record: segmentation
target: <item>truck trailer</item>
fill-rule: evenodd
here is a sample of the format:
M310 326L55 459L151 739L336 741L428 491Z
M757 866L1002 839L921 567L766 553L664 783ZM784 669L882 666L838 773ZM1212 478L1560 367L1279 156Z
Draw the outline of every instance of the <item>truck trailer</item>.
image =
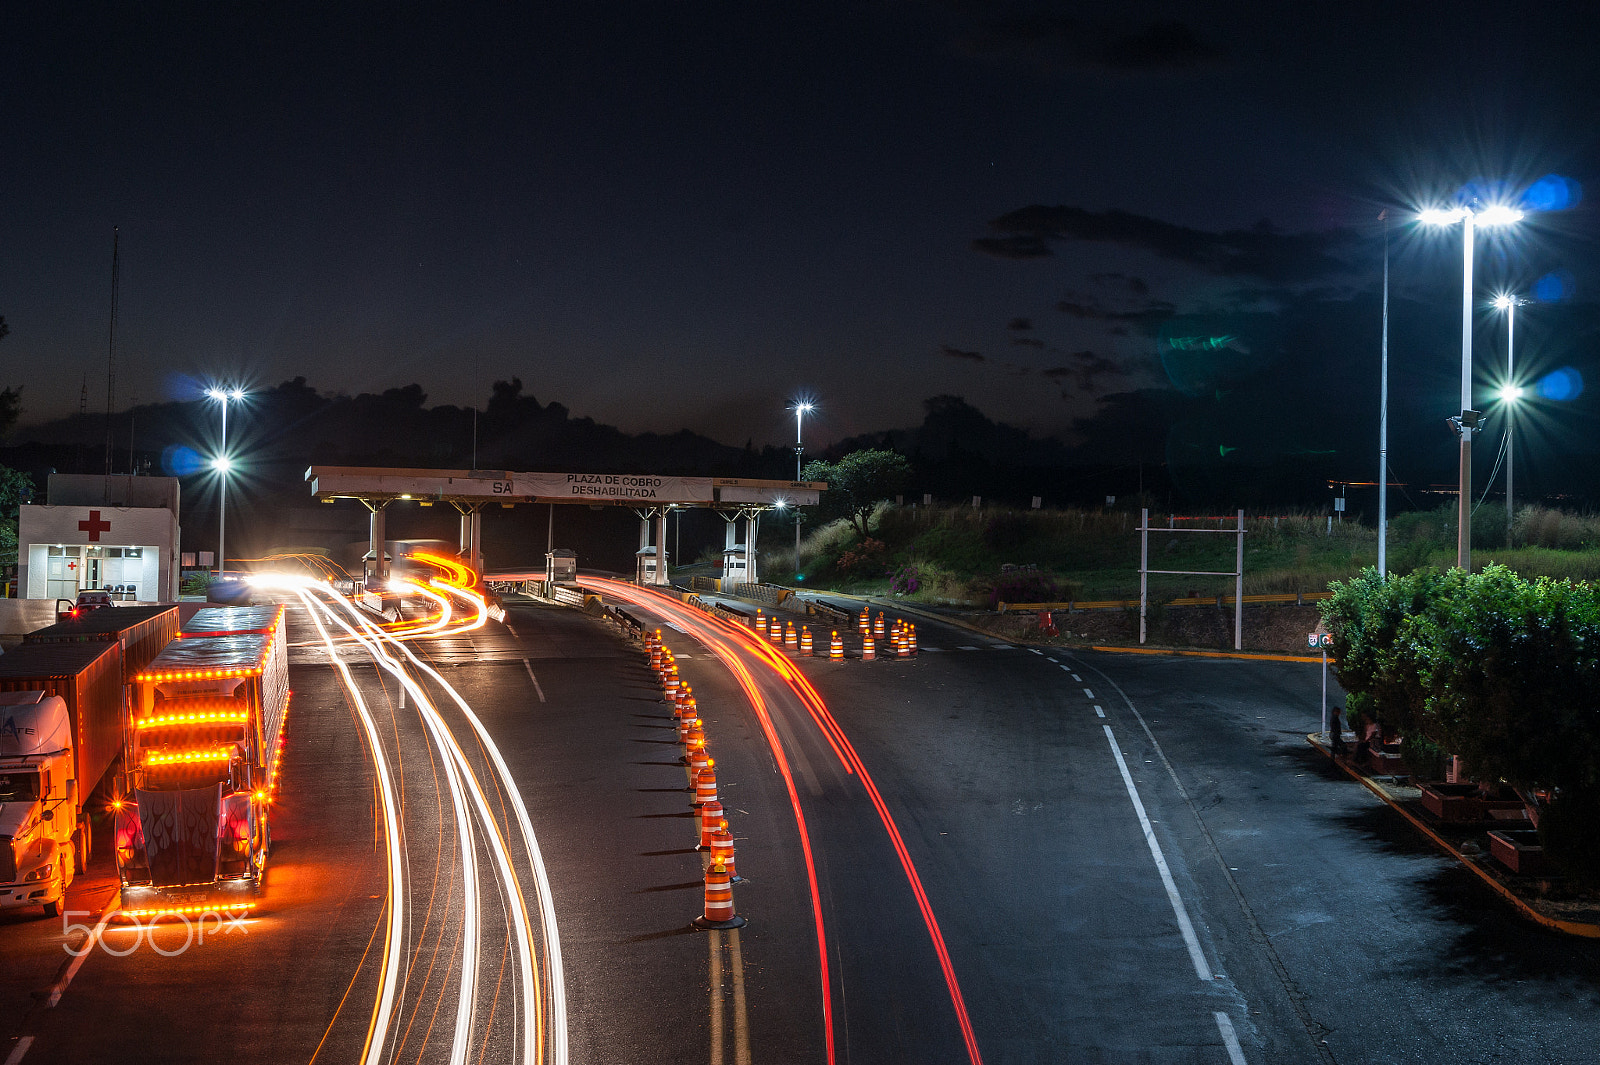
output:
M122 750L124 698L121 642L99 640L92 642L26 644L0 657L0 909L41 904L49 917L58 915L66 888L87 862L93 840L87 809L110 783L108 771Z
M126 791L116 806L116 856L126 907L133 910L199 902L230 907L210 894L214 887L253 888L259 886L270 846L269 801L276 786L276 765L289 696L284 610L279 607L207 607L197 611L178 636L133 677L124 752Z

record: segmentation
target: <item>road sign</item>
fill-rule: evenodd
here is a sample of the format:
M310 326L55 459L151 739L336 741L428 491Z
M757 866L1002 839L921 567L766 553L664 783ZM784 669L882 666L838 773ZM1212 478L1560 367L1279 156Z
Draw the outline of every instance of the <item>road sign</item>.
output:
M1310 633L1307 637L1309 647L1313 649L1331 647L1332 645L1332 634L1328 633Z

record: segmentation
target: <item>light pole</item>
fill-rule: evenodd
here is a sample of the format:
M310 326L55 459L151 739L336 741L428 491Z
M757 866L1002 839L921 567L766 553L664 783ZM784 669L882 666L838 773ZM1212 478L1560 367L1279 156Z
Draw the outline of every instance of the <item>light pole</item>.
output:
M1505 381L1500 391L1506 414L1506 496L1507 548L1513 545L1514 504L1513 497L1514 480L1513 475L1514 453L1514 416L1516 404L1523 394L1522 388L1516 384L1514 365L1514 328L1516 308L1527 303L1526 299L1510 294L1503 294L1495 299L1495 306L1507 314L1507 367Z
M1384 222L1384 241L1380 393L1380 425L1378 491L1378 550L1377 569L1381 581L1386 580L1387 483L1388 388L1389 235L1388 211L1384 209L1378 217Z
M803 448L802 431L802 417L813 409L813 405L807 402L797 402L794 406L797 423L797 434L795 447L796 465L796 482L801 481ZM795 508L795 572L797 581L801 574L800 561L801 539L801 511L798 504Z
M1472 408L1472 336L1474 232L1477 226L1491 227L1511 224L1523 218L1523 212L1508 205L1423 210L1418 216L1420 221L1433 225L1450 225L1460 221L1463 226L1463 279L1462 334L1461 413L1449 419L1460 439L1458 530L1458 568L1471 572L1471 552L1472 436L1480 427L1481 412Z
M218 456L210 463L219 475L219 539L217 555L217 581L223 580L225 564L226 485L232 462L227 453L227 411L229 401L242 401L246 395L241 389L222 390L224 389L207 389L206 396L221 403L221 438Z

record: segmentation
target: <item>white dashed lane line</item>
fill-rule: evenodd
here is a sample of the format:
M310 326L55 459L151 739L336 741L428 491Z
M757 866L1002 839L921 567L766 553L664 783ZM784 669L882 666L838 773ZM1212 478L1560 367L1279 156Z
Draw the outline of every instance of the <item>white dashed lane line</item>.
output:
M1098 717L1102 718L1106 717L1101 706L1095 704L1094 709Z
M964 651L975 651L980 650L980 647L969 645L961 645L956 649Z
M1083 690L1086 697L1091 700L1095 697L1091 689L1084 688Z
M1081 683L1081 677L1075 673L1071 674L1073 681Z

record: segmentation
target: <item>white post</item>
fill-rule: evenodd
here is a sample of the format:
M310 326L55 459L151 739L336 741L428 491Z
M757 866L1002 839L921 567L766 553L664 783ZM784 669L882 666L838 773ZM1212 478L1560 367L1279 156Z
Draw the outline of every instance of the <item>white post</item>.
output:
M657 542L656 555L657 564L656 571L656 585L663 587L669 586L671 582L668 574L667 529L667 511L664 506L657 512L656 521L656 538Z
M759 511L751 511L746 518L746 581L753 584L760 583L756 555L756 545L759 528Z
M1235 617L1235 629L1234 650L1242 650L1242 619L1245 528L1244 519L1244 509L1237 510Z
M1141 512L1140 599L1139 628L1139 641L1142 646L1146 641L1147 593L1148 573L1148 508L1144 508Z
M219 471L219 540L217 558L217 581L223 580L225 565L225 537L226 489L229 471L227 467L228 457L226 441L227 435L227 415L228 401L225 397L222 401L221 428L221 454L225 465Z
M1322 670L1322 695L1321 699L1322 705L1321 711L1322 717L1321 731L1327 735L1329 728L1329 721L1327 699L1327 655L1326 646L1321 646ZM1332 737L1329 736L1330 746L1332 746ZM1319 636L1319 646L1321 641Z

